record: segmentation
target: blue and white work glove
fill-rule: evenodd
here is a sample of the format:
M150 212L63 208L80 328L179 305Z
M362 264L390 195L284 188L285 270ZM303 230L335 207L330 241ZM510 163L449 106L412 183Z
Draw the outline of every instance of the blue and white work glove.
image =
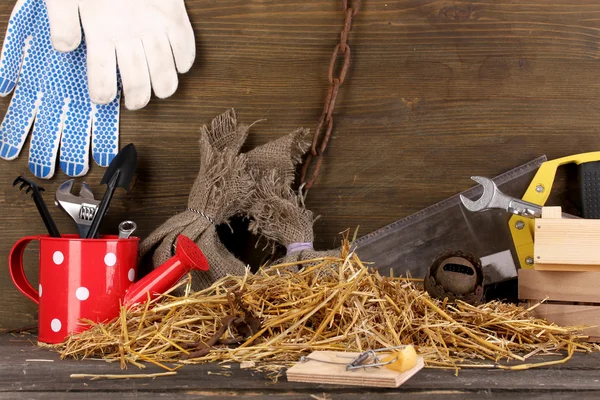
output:
M106 105L96 105L91 102L88 90L86 68L86 48L84 42L72 53L61 53L54 50L51 43L49 22L44 0L18 0L10 19L0 61L0 95L5 96L15 91L5 118L0 127L0 157L9 160L17 158L33 125L29 159L29 166L34 175L40 178L49 179L54 175L57 156L60 143L60 167L68 176L84 176L89 169L89 148L93 130L92 149L94 160L101 166L108 166L118 151L119 91L113 101Z
M178 86L178 73L187 73L194 63L196 52L194 32L186 10L184 0L46 0L50 22L52 42L56 51L69 52L78 47L82 38L82 27L85 34L87 49L89 88L92 101L98 104L107 104L115 99L117 92L117 64L121 77L126 107L131 110L143 108L150 102L152 88L157 97L166 98L174 94Z

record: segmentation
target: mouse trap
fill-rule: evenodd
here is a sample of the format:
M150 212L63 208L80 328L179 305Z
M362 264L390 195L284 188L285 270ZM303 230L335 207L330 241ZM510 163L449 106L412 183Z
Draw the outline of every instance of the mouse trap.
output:
M416 355L412 346L400 346L367 351L362 353L350 352L316 351L305 357L287 371L287 380L293 382L302 382L326 384L353 385L375 387L395 388L400 386L424 367L424 362L422 357ZM397 349L406 349L401 351Z

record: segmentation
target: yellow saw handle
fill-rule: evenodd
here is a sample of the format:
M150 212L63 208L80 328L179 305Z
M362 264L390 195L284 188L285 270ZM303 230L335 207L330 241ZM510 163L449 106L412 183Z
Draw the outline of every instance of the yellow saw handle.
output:
M549 197L555 178L558 167L563 165L572 163L579 164L600 160L600 151L577 154L545 162L541 165L524 195L522 199L531 203L543 206ZM534 226L535 220L517 215L513 215L509 221L509 226L521 268L526 269L533 269L534 259Z

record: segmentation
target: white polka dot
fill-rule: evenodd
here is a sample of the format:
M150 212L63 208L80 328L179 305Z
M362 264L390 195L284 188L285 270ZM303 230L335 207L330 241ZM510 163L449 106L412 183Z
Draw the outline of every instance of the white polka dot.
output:
M64 255L60 251L56 251L53 255L53 260L56 265L60 265L63 263L64 259Z
M62 326L62 324L60 320L58 319L53 319L51 322L51 328L53 332L58 332L61 330Z
M107 266L111 267L115 265L117 260L116 255L113 253L107 253L104 258L104 261Z
M78 300L83 301L87 300L89 297L89 291L87 288L83 287L79 287L76 291L75 295Z
M39 293L39 297L43 296L42 295L42 286L43 285L39 284L38 293Z
M135 277L135 270L132 268L131 268L128 273L128 279L132 282L134 281Z

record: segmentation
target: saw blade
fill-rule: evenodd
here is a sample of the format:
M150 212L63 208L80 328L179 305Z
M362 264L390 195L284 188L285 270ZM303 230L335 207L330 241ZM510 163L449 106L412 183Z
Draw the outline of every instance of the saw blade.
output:
M404 276L409 275L414 278L424 278L431 263L441 254L450 250L458 250L471 253L480 259L509 250L513 256L514 266L518 264L508 224L511 214L501 210L496 210L478 213L469 212L462 205L460 199L461 194L469 198L476 198L482 194L482 187L478 185L409 216L392 223L358 239L354 243L357 253L363 261L368 262L383 275ZM517 198L521 198L541 164L548 160L546 156L542 156L492 179L504 193ZM491 279L485 283L495 283L507 278L504 274L490 274Z

